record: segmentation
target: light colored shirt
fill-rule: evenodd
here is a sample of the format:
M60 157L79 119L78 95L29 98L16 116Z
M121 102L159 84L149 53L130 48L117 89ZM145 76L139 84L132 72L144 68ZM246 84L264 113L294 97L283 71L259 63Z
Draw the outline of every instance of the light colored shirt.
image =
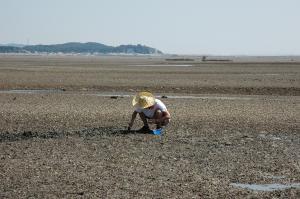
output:
M167 111L167 109L164 103L158 99L155 99L155 103L153 107L151 109L145 108L146 109L140 108L136 108L136 110L135 111L139 113L143 112L144 113L146 117L151 118L153 118L154 114L156 110Z

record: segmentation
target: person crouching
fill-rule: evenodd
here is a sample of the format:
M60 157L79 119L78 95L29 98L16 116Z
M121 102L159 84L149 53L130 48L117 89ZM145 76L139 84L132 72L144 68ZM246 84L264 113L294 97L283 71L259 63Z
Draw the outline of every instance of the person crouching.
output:
M132 99L132 104L135 108L135 109L132 114L131 120L129 123L128 130L131 130L132 126L137 115L138 113L144 125L141 129L138 130L141 132L150 132L150 130L148 122L156 124L156 129L159 129L167 125L170 121L171 116L167 109L165 105L161 100L157 99L149 92L140 92Z

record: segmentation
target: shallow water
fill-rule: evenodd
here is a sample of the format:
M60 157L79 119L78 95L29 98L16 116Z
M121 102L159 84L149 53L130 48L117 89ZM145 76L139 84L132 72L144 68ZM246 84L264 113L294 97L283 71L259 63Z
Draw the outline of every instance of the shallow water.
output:
M241 188L248 189L256 191L271 191L282 190L286 189L293 188L299 189L300 187L300 183L282 184L249 184L235 183L231 183L231 185L237 187Z
M168 96L168 98L175 99L216 99L231 100L235 100L239 99L240 101L240 99L245 100L250 100L254 98L248 97L236 97L220 96Z
M219 96L191 96L189 95L185 96L169 95L164 98L176 99L214 99L233 100L250 100L254 98L252 97L245 97L247 96L239 97ZM46 93L53 93L58 92L60 93L65 91L58 89L40 89L32 90L34 89L28 90L24 89L24 90L19 89L17 90L0 90L0 93L5 93L10 94L14 93L19 94L27 94ZM89 95L103 97L116 97L114 98L123 97L131 97L134 95L132 94L122 93L118 93L110 92L112 93L106 92L102 93L79 93L77 94L83 95ZM157 98L163 98L165 97L163 96L158 95ZM67 93L70 94L75 94L77 93Z
M172 66L170 67L174 66L172 67L190 67L194 65L188 64L142 64L140 65L127 65L129 66L133 66L144 67L142 66L151 67L164 67L164 66L168 67Z
M130 97L134 96L135 93L125 92L89 92L83 93L85 92L78 92L66 91L63 89L14 89L12 90L0 90L0 94L32 94L53 93L57 93L73 95L87 95L103 97L120 98L126 97ZM157 98L183 99L190 99L211 100L250 100L265 99L265 96L246 95L236 96L228 96L206 95L179 95L172 94L168 95L156 95ZM271 99L276 100L287 100L285 99L287 98L275 96L277 97L271 97ZM298 99L298 96L293 96L297 99ZM290 98L292 97L291 95Z
M168 96L164 98L176 99L216 99L231 100L235 100L239 99L246 100L250 100L254 98L248 97L236 97L218 96L184 96L168 95ZM89 95L93 95L105 97L113 97L111 96L120 97L131 97L134 95L122 94L118 95L112 94L102 94L99 93L95 94L91 94ZM157 95L156 98L163 98L165 97Z

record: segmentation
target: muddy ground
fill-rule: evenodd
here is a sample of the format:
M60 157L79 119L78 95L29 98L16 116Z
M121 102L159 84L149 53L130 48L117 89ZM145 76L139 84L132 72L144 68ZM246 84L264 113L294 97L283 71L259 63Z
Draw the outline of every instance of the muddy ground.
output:
M300 166L300 118L299 105L300 65L296 63L207 63L196 62L171 63L160 57L95 57L9 56L0 56L0 156L0 198L300 198ZM125 130L132 111L130 95L141 89L148 89L159 95L164 95L168 97L163 99L172 116L172 120L162 136L129 132ZM296 185L296 187L282 190L260 191L236 187L233 183L264 185L269 184ZM38 92L25 92L19 89L57 89ZM191 65L193 66L151 66L163 64ZM136 121L134 129L141 128L141 121ZM127 94L116 97L116 93ZM106 92L106 96L97 95ZM170 98L178 95L182 98Z
M0 55L0 89L56 89L58 88L69 91L106 91L133 92L139 90L147 89L155 92L193 94L232 94L261 95L300 95L300 83L299 72L300 62L204 62L194 59L196 61L165 61L169 59L162 57L103 57L95 56L77 57L71 56L67 57L47 56L10 56Z

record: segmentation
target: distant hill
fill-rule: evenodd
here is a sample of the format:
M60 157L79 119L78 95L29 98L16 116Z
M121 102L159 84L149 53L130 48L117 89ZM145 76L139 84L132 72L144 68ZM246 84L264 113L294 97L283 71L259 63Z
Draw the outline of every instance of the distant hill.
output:
M0 46L0 53L18 53L22 52L33 53L102 53L106 54L110 53L125 54L162 54L162 52L154 48L138 44L139 45L121 45L116 47L104 45L104 44L93 42L84 43L74 42L69 43L49 45L30 45L22 47L8 46Z
M23 50L23 49L19 47L9 46L0 46L0 53L26 53L26 50Z
M21 47L21 48L25 46L24 44L10 43L6 44L0 44L0 46L6 46L17 47Z

